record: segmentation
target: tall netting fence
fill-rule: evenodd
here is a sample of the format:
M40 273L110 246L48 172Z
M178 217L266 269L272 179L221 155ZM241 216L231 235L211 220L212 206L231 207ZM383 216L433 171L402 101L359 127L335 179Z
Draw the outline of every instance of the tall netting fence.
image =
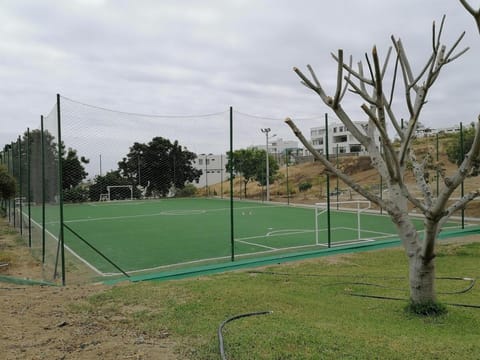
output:
M229 190L226 186L218 189L211 186L228 178L225 168L227 151L229 147L229 109L214 113L195 115L151 115L114 111L81 103L61 97L62 140L64 145L63 164L63 180L65 243L68 248L67 268L72 264L87 270L89 275L96 277L133 275L194 265L228 260L231 252L228 210Z
M2 148L0 162L18 182L15 198L2 201L1 206L9 221L41 264L39 274L44 280L66 283L183 272L241 261L246 262L321 251L330 247L355 245L397 236L393 225L381 211L354 192L339 179L329 173L306 151L281 118L253 114L231 108L212 113L192 115L151 115L117 111L81 103L58 95L57 102L46 116L41 116L40 127L28 130ZM367 155L340 123L325 116L294 119L298 127L320 152L327 153L332 163L381 197L389 195L383 180L373 168ZM468 139L448 132L440 132L414 141L414 146L418 156L430 155L426 174L434 195L441 186L443 177L457 169L451 158L455 147L468 148ZM450 227L463 228L470 219L478 218L478 202L474 201L455 214L456 223L448 223ZM459 198L475 187L476 179L473 173L452 197ZM407 181L415 192L413 177ZM422 230L422 220L418 219L418 229Z
M268 116L268 108L263 113L255 114L240 109L234 111L233 138L235 166L235 177L233 182L235 230L235 249L236 259L248 259L263 256L267 257L282 256L288 253L324 249L316 241L314 207L318 197L309 202L299 196L296 184L303 176L307 180L308 174L296 174L294 170L300 164L313 164L313 158L303 150L303 146L295 137L281 117ZM312 117L302 119L313 127L321 118ZM319 167L314 165L312 178L316 178L320 172Z

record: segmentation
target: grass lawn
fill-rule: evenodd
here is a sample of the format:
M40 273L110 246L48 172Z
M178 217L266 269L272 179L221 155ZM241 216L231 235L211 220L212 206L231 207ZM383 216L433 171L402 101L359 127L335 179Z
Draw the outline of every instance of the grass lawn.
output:
M400 248L366 253L360 253L263 268L261 272L245 271L170 282L149 282L117 286L106 292L92 297L87 302L74 305L74 311L86 311L109 317L120 317L125 320L119 325L135 329L153 337L168 333L178 344L179 359L219 359L217 328L222 321L234 315L271 309L272 314L244 318L228 323L223 330L227 359L443 359L478 359L480 352L480 309L448 305L448 314L433 318L415 317L404 312L406 301L386 300L355 296L351 294L365 294L403 298L408 298L406 257ZM480 292L477 286L463 293L471 284L469 280L445 279L441 277L479 277L480 243L461 244L451 243L440 245L437 258L438 298L445 303L480 305Z

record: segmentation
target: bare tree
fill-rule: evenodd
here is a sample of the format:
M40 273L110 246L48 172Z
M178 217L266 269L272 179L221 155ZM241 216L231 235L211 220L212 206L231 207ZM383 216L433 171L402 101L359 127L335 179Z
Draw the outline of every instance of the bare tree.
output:
M435 245L442 227L452 214L480 194L479 190L471 192L448 207L447 203L455 189L460 185L467 175L472 165L472 161L480 152L480 127L477 123L473 145L456 172L450 176L443 176L443 184L436 198L424 175L428 159L417 159L411 143L428 95L444 67L463 55L469 49L457 50L465 32L461 34L450 48L442 44L442 34L445 18L444 16L438 29L433 22L432 33L432 50L429 58L418 73L414 73L402 41L391 36L392 45L381 65L377 50L374 46L370 57L366 55L366 74L364 70L364 63L358 61L357 68L353 68L351 57L348 63L344 62L343 50L331 55L338 64L336 90L333 96L327 95L311 66L307 66L309 77L296 67L294 70L304 85L318 94L321 99L336 115L349 131L366 149L374 166L385 181L388 189L387 197L382 198L363 187L332 164L310 144L292 120L287 117L286 122L306 148L310 151L317 160L354 190L386 211L395 225L409 261L410 298L413 305L436 304L435 281ZM361 108L368 118L367 130L357 127L351 117L342 106L342 101L347 90L359 97L363 102ZM403 95L408 117L407 125L402 127L392 104L395 91L398 87L397 78L403 80ZM423 238L418 233L408 211L410 203L423 214L424 224ZM406 185L405 178L408 161L412 165L417 187L423 195L418 199ZM387 68L390 63L395 64L390 72L388 87L386 80ZM390 137L387 128L387 123L394 127L395 136ZM400 138L400 147L393 147L393 137ZM379 134L379 140L375 138L374 133Z

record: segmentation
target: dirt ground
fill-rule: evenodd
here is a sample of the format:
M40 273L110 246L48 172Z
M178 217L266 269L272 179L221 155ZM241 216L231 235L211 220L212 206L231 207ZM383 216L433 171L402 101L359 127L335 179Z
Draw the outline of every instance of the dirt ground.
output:
M119 319L110 319L76 311L72 311L71 306L75 304L81 304L87 297L108 290L108 286L95 284L60 287L21 285L0 281L0 359L16 359L157 359L168 360L180 358L175 353L175 341L171 337L147 338L133 330L118 326ZM16 244L16 236L7 229L5 220L0 218L0 274L0 278L5 275L18 278L38 278L41 265L32 258L27 247ZM289 176L297 182L318 178L319 171L318 164L302 164L298 174L292 168ZM312 180L314 186L309 193L301 194L297 193L291 198L296 202L314 203L322 200L318 196L324 184L316 183ZM378 183L378 176L375 171L363 169L356 176L361 178L363 183ZM480 217L480 200L467 211L467 216ZM469 178L466 182L466 191L478 187L477 178ZM285 201L277 188L272 187L272 199L279 201ZM248 190L250 196L259 191L257 185L250 184ZM480 236L471 236L461 241L480 241Z
M174 353L175 342L168 337L157 338L147 337L133 330L118 326L119 319L113 319L71 310L72 304L81 304L87 297L107 290L108 286L95 284L58 287L9 283L4 280L0 282L0 358L5 360L22 359L103 359L107 360L120 359L158 359L171 360L179 358ZM5 276L20 278L34 278L38 273L39 264L32 259L27 248L15 244L16 235L6 231L6 222L1 218L0 226L0 277Z

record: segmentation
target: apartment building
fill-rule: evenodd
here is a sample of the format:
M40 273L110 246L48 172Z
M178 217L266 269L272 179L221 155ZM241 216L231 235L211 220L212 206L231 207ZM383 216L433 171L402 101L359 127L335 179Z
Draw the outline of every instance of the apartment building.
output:
M268 152L271 154L284 154L287 149L291 150L294 149L298 149L298 141L286 140L281 139L283 138L274 138L272 137L269 142L268 148ZM259 149L260 150L266 150L266 144L262 144L264 145L256 145L252 147Z
M338 149L338 154L364 154L366 153L365 149L353 135L348 130L344 124L340 123L328 124L328 136L329 154L336 154ZM310 128L310 136L311 142L315 149L321 153L326 153L325 147L326 145L326 130L324 126ZM368 121L355 121L354 124L365 133L368 127ZM380 138L377 130L375 133L375 139Z
M198 183L194 182L193 184L198 188L207 187L214 184L222 182L229 179L229 174L226 170L226 165L228 161L227 157L223 154L219 155L209 154L198 154L197 157L192 164L193 167L197 169L202 170L202 174L199 179Z

